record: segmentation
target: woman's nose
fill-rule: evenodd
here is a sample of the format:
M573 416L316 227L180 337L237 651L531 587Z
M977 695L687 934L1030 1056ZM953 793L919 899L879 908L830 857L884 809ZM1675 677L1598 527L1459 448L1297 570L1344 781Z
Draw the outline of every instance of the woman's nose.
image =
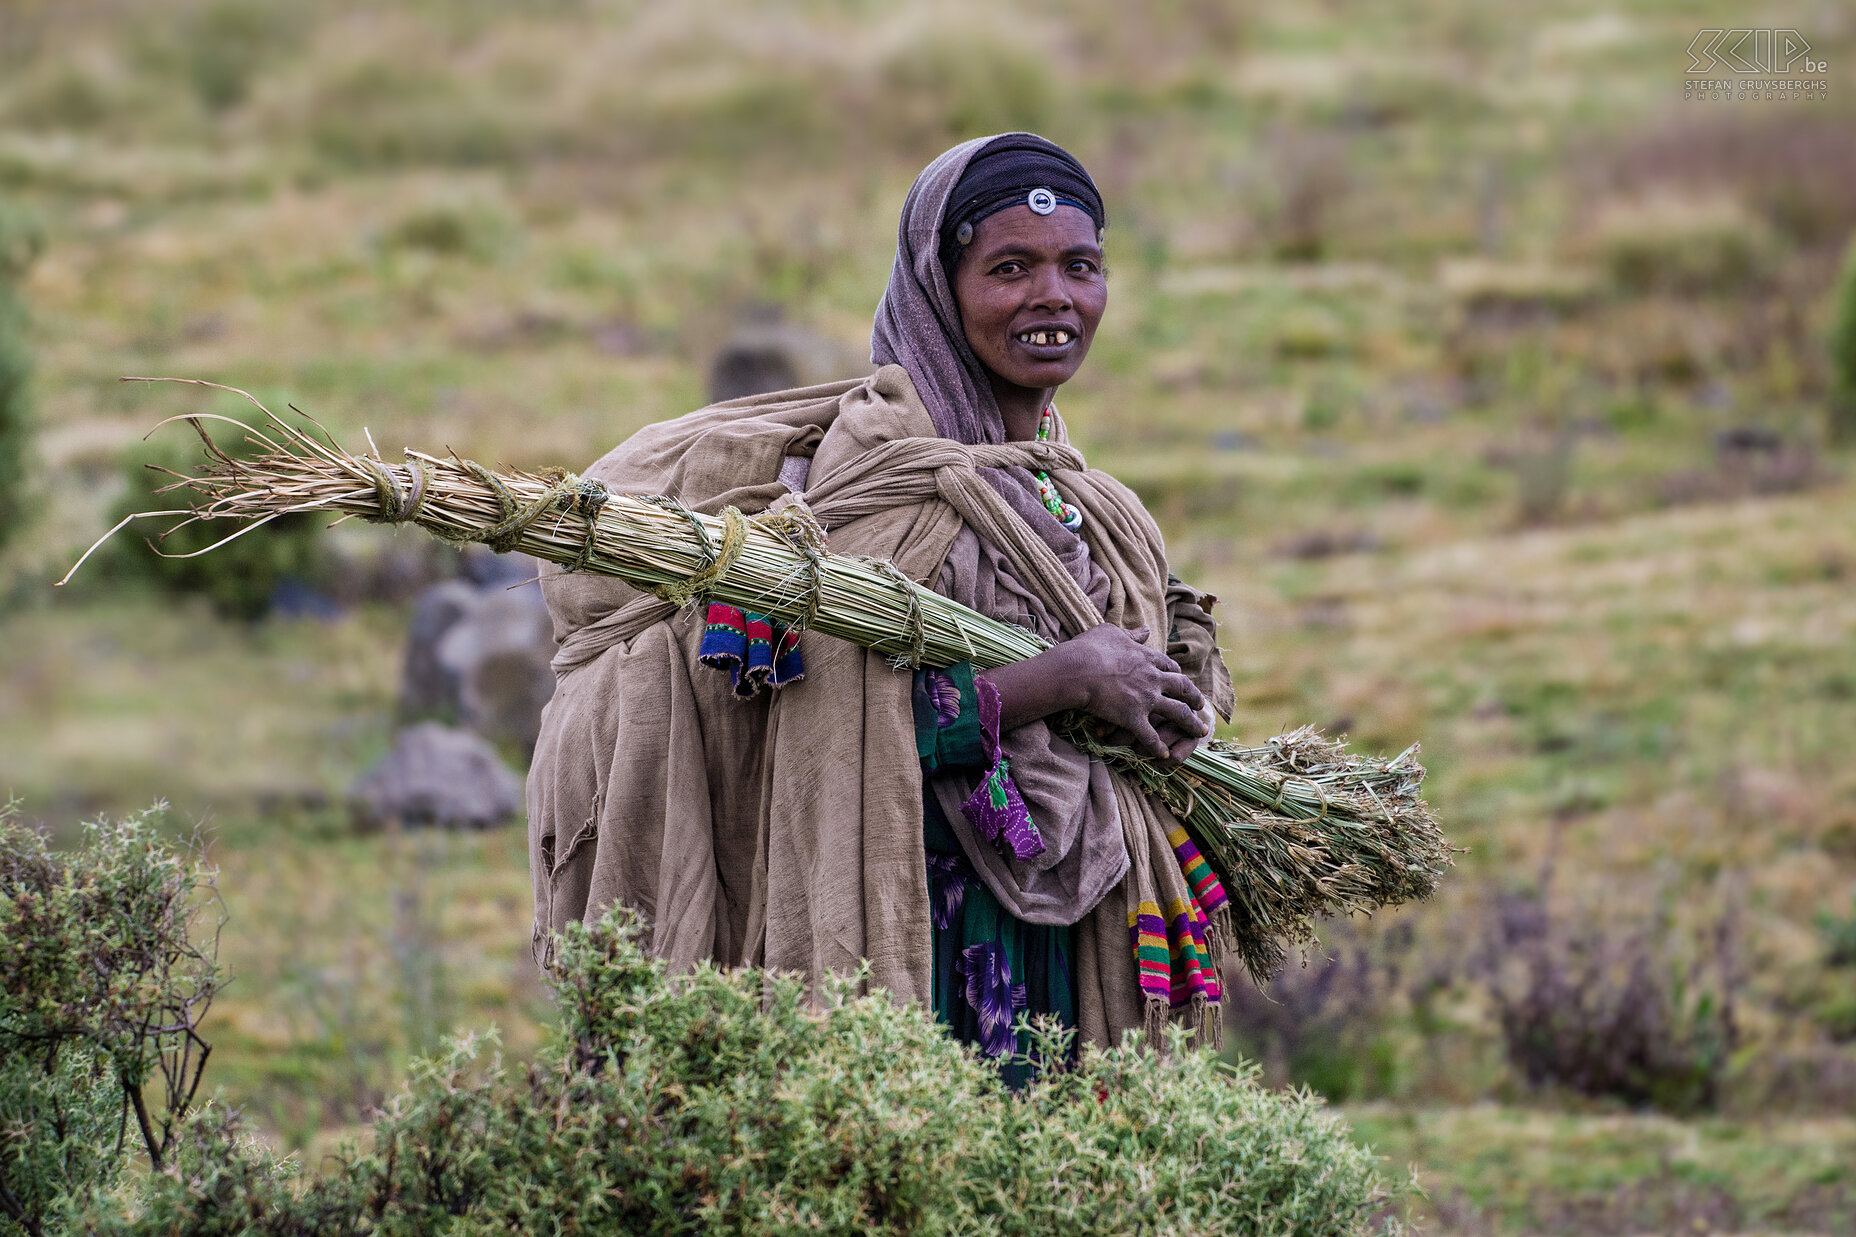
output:
M1028 306L1050 312L1066 310L1071 307L1072 299L1062 271L1055 267L1043 267L1036 273Z

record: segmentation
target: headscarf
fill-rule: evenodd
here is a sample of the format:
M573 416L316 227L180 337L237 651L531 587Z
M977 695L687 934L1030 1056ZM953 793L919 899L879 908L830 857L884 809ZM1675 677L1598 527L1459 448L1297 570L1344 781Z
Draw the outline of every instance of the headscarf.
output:
M877 308L872 338L872 362L901 365L908 373L940 436L968 444L1004 442L1004 427L987 370L966 341L956 301L941 254L944 230L1016 191L1046 187L1096 208L1089 212L1100 228L1105 221L1100 196L1080 163L1056 145L1031 133L1011 133L967 141L945 152L920 173L904 202L899 223L897 252L889 283ZM982 469L987 479L1052 549L1090 596L1106 599L1109 582L1089 559L1085 543L1050 514L1038 496L1035 478L1021 467ZM959 206L961 214L950 214L950 205Z
M1018 204L1026 204L1039 214L1047 214L1059 205L1074 207L1089 215L1100 238L1107 221L1100 194L1086 170L1071 154L1047 140L1030 134L1011 134L992 139L970 159L951 193L942 224L940 251L945 268L952 269L961 249L971 240L973 227L988 216Z

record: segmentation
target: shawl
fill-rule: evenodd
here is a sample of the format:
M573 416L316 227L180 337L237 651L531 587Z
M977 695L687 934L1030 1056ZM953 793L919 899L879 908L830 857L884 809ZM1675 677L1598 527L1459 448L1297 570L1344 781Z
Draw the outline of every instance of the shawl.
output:
M558 690L545 712L527 792L535 902L534 951L545 963L556 931L617 901L636 909L649 925L648 946L675 966L753 964L809 976L858 973L899 1001L928 1002L932 963L919 770L915 762L910 680L884 657L840 641L805 637L805 679L747 702L734 697L727 676L697 665L704 618L612 579L544 568L543 586L556 629ZM1198 650L1209 693L1228 707L1229 689L1202 610L1170 584L1160 534L1134 495L1062 441L966 445L940 437L907 372L888 365L864 380L731 402L642 430L586 471L615 491L671 494L698 510L762 510L798 500L778 478L787 457L812 457L805 500L829 528L832 552L881 555L921 584L936 582L963 526L1009 559L1017 578L1069 627L1107 619ZM1217 913L1192 915L1196 899L1170 837L1178 827L1166 810L1118 777L1112 780L1128 871L1076 925L1079 1028L1087 1041L1113 1046L1131 1029L1156 1034L1173 1017L1216 1041ZM1084 515L1089 554L1110 584L1100 610L1050 547L981 473L993 467L1047 468Z

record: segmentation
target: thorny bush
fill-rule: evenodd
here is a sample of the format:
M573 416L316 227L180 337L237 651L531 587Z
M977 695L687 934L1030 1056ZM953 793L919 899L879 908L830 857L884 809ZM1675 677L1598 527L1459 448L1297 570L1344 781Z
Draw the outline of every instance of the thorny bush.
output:
M302 1233L916 1233L1077 1234L1169 1230L1203 1233L1344 1234L1373 1229L1390 1198L1372 1156L1313 1095L1273 1093L1177 1039L1166 1057L1133 1048L1084 1052L1077 1067L1044 1075L1015 1096L993 1070L920 1013L839 980L814 1003L797 977L705 967L674 975L642 951L633 920L615 911L594 926L573 925L560 942L551 978L561 1022L536 1062L514 1068L469 1037L416 1064L405 1087L378 1118L368 1147L348 1149L319 1177L273 1157L240 1130L237 1114L215 1104L193 1118L174 1153L125 1189L95 1193L65 1213L73 1230L107 1234ZM1041 1031L1041 1059L1062 1059L1060 1034Z
M220 981L215 961L218 919L206 913L215 895L194 860L161 839L159 807L124 820L86 825L85 846L71 853L54 852L43 835L20 822L12 803L0 806L0 1232L38 1234L61 1208L114 1181L132 1143L157 1169L169 1164L199 1087L209 1048L197 1031Z

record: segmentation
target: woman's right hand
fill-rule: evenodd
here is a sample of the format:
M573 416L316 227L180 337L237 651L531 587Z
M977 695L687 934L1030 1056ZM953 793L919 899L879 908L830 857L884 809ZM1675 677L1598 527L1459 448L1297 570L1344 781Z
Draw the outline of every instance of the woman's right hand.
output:
M1146 647L1147 628L1125 630L1114 624L1102 624L1033 658L984 672L1002 696L1002 728L1007 730L1070 708L1084 711L1108 724L1115 731L1111 738L1152 759L1182 761L1209 730L1201 714L1205 700L1196 686L1166 655Z

